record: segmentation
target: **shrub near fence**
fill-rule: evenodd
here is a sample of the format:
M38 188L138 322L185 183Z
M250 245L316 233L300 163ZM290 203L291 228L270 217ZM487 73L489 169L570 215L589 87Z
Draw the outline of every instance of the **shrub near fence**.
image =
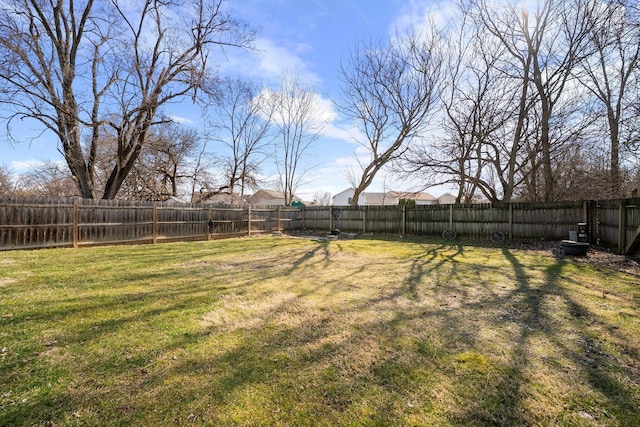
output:
M259 233L305 229L327 232L336 228L348 233L370 233L396 235L441 236L444 230L454 229L459 237L486 239L493 231L500 231L511 239L532 239L561 240L569 238L569 231L577 229L577 223L588 223L591 243L614 249L620 253L633 252L640 242L637 238L640 227L640 199L530 204L513 203L493 205L489 204L457 205L334 207L262 207L220 208L204 204L164 202L138 202L77 199L23 198L0 198L0 250L133 243L155 243L163 241L210 239L251 235Z

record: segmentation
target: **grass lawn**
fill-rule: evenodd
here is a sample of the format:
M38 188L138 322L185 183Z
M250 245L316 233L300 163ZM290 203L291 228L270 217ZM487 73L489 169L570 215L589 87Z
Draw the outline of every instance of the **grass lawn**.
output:
M434 425L599 425L640 426L640 277L601 266L553 257L550 253L439 242L353 239L328 242L284 237L267 237L205 242L81 249L59 249L0 253L0 425L146 425Z

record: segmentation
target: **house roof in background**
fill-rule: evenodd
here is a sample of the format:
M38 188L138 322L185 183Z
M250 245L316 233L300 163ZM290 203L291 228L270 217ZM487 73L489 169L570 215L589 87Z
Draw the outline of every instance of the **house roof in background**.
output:
M390 191L388 192L363 192L362 195L366 200L366 204L376 205L380 205L394 201L393 204L397 203L398 199L404 199L420 201L435 201L439 199L426 192L408 192ZM353 187L340 192L333 196L334 199L339 196L346 193L354 193Z
M397 197L391 193L371 192L366 192L361 194L365 199L367 205L377 205L392 204L394 205L398 203Z
M332 196L332 198L335 198L343 194L344 193L353 193L354 191L354 189L352 188L348 188Z
M276 190L268 190L262 189L257 191L252 195L246 198L251 203L255 203L256 200L261 200L266 198L274 200L283 201L286 199L284 193ZM294 195L293 197L293 201L300 201L301 199Z
M420 201L435 201L439 199L430 194L425 192L392 192L388 192L399 199L403 199Z
M262 195L275 199L283 199L285 198L284 193L276 190L268 190L262 189L257 191L250 197L253 197Z

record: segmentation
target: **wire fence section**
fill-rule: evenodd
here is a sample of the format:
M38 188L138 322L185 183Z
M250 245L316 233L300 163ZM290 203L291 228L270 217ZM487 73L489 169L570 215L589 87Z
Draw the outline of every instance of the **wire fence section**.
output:
M32 198L0 197L0 250L138 243L156 243L168 241L204 240L298 230L330 232L419 236L441 236L445 230L454 230L459 237L484 239L497 232L511 240L526 239L565 240L582 223L586 225L590 242L625 254L640 245L640 199L542 203L475 204L469 205L367 206L362 207L336 206L287 207L281 206L264 207L252 206L224 208L206 204L166 202L138 202L114 200Z

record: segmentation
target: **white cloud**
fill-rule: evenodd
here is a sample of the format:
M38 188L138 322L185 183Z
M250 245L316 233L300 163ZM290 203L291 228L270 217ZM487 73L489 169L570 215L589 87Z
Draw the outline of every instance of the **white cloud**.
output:
M297 196L305 200L312 200L314 193L323 193L328 192L334 195L350 187L350 185L344 175L345 168L337 162L333 162L324 164L309 171L305 178L305 184L297 192Z
M278 84L285 73L295 73L304 81L310 84L319 84L322 80L318 74L310 70L311 64L302 58L301 54L308 51L310 47L302 43L293 44L279 43L274 40L259 37L254 44L255 50L238 50L227 52L228 61L221 64L221 70L224 74L233 75L240 75L247 78L259 81L264 81L269 84Z
M430 28L434 26L441 28L447 27L459 12L455 1L438 1L434 2L429 0L411 0L404 5L400 13L392 23L389 29L391 38L395 36L396 31L402 32L413 29L418 32L424 28Z
M39 160L34 158L22 161L16 160L11 161L10 167L14 172L18 174L31 171L35 169L39 168L47 164L50 165L56 165L62 169L66 169L68 166L64 160Z
M30 160L20 161L15 160L11 162L10 166L12 170L13 170L17 173L28 171L37 168L41 166L45 163L43 160L29 159Z
M323 136L340 140L353 144L358 141L362 140L362 133L360 129L355 126L345 125L341 123L333 122L329 122L325 127L322 132Z
M317 113L319 121L324 122L330 122L335 121L338 117L338 113L335 111L333 102L317 93L316 93L313 100L314 108Z
M259 59L258 66L260 74L265 74L279 78L285 72L290 71L298 73L303 80L313 84L317 83L321 80L318 75L308 70L309 64L300 57L299 54L310 49L306 46L301 44L297 44L290 47L276 43L275 41L266 39L259 39L256 43L256 47L259 51L258 56Z
M168 116L170 120L176 123L184 125L190 125L194 124L193 120L192 120L188 118L170 114L169 116Z
M316 93L315 102L315 106L319 122L326 123L320 134L325 137L344 141L353 144L362 140L363 136L361 130L355 125L341 121L339 113L335 110L335 106L333 102L327 98Z

